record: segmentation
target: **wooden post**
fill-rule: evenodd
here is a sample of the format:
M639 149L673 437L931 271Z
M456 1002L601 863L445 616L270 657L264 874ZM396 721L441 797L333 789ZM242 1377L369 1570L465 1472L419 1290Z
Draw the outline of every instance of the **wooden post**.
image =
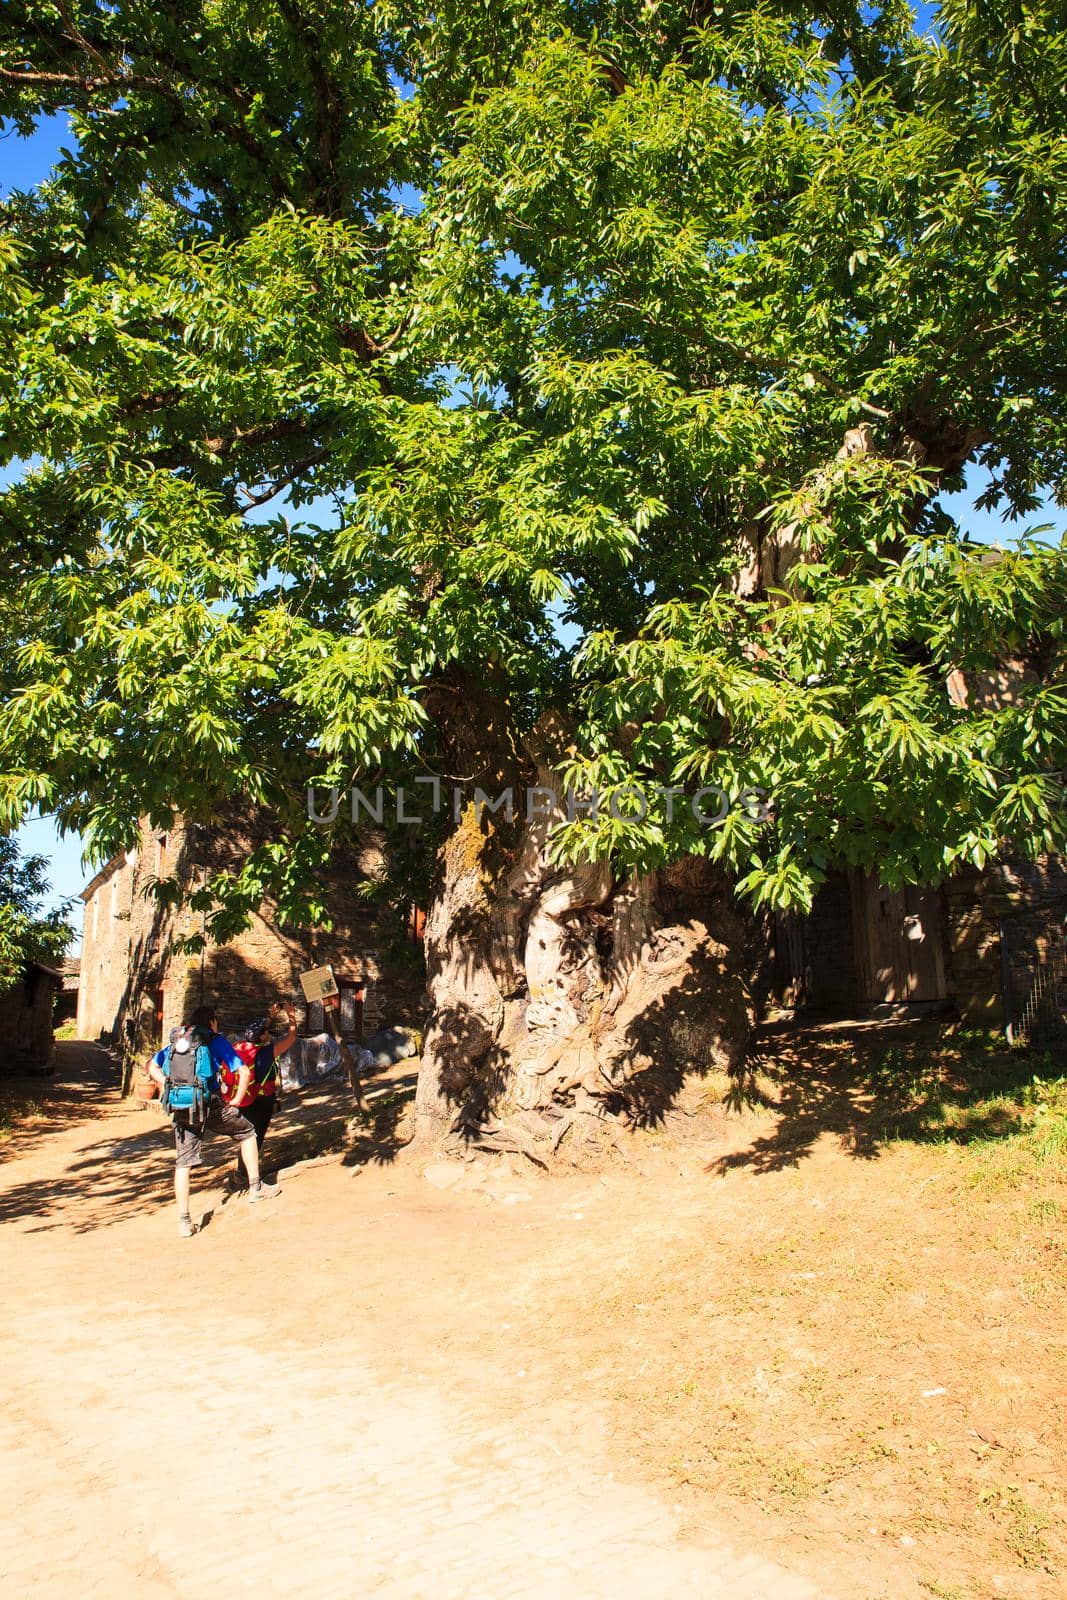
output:
M339 1023L340 1000L338 996L323 999L324 1019L331 1034L338 1046L341 1059L347 1073L351 1091L361 1114L367 1115L369 1108L363 1094L361 1084L352 1054L341 1035Z

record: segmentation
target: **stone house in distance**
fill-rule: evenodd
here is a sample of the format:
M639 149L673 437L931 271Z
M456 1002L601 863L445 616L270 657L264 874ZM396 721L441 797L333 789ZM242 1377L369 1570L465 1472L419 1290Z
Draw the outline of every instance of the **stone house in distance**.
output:
M138 847L110 861L84 889L85 916L77 1024L80 1037L112 1039L126 1063L144 1060L174 1025L202 1002L214 1006L224 1029L236 1029L278 997L295 1001L304 1033L323 1028L322 1008L304 1006L298 972L320 964L332 965L341 991L341 1030L352 1039L388 1024L420 1024L425 1003L420 914L412 912L405 930L394 910L371 908L359 890L382 869L374 846L335 864L325 894L335 929L280 930L269 903L261 906L248 929L228 944L185 956L174 949L175 940L199 930L195 913L162 909L148 891L153 880L176 876L189 888L227 867L238 868L256 837L253 823L204 827L177 822L168 832L142 825ZM1067 1039L1067 863L1050 855L1031 861L1007 854L981 871L967 870L936 886L889 890L875 878L855 871L831 873L808 916L781 915L768 919L758 937L753 994L800 1017L851 1018L945 1013L985 1027L1001 1027L1016 1040ZM954 703L995 707L1010 700L1033 675L1021 662L1008 661L996 672L969 677L955 672L945 686Z
M421 1024L425 1002L420 912L401 918L369 907L358 888L378 865L368 854L336 869L327 890L334 931L280 929L268 903L261 906L248 929L228 944L188 956L173 949L176 938L198 930L196 914L161 908L147 890L154 880L176 874L188 884L244 857L250 836L232 828L188 826L179 822L165 832L143 823L138 847L114 858L87 884L77 1023L79 1037L111 1039L125 1063L125 1079L193 1008L203 1003L216 1007L224 1031L237 1029L277 997L294 1000L302 1033L323 1028L322 1007L305 1005L297 977L302 970L325 963L332 965L341 991L341 1031L352 1040L388 1024ZM1019 1039L1067 1036L1067 865L1057 856L1030 862L1007 856L984 869L962 873L938 887L890 891L869 875L832 874L807 917L780 915L773 919L756 992L801 1019L954 1014L973 1024L1004 1028Z
M62 987L63 973L36 961L28 963L20 979L0 995L0 1072L40 1072L49 1070L54 1046L54 1013L55 997Z
M254 914L250 926L232 941L190 955L175 948L176 942L202 930L201 913L161 906L150 891L153 882L175 876L189 890L226 867L237 869L258 837L252 823L229 826L188 824L179 819L166 831L142 821L138 846L109 860L81 892L85 907L77 1022L79 1037L110 1039L124 1061L125 1079L195 1007L207 1003L216 1009L223 1031L238 1029L278 998L294 1001L302 1033L323 1029L322 1006L304 1004L298 973L323 963L332 966L340 989L342 1033L353 1039L390 1023L415 1023L420 1019L424 984L418 922L388 909L370 906L359 890L382 864L372 846L335 865L325 892L334 930L281 928L268 901Z

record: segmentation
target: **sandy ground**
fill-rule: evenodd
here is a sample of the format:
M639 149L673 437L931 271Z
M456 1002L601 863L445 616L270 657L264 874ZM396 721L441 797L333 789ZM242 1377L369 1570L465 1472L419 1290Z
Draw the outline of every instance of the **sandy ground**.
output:
M167 1137L156 1112L124 1105L94 1080L92 1057L68 1045L60 1064L71 1085L52 1100L50 1119L9 1140L0 1170L0 1275L4 1284L0 1418L0 1589L14 1597L182 1597L265 1593L276 1597L376 1595L432 1600L549 1596L807 1597L821 1591L767 1559L757 1527L742 1545L709 1524L679 1532L679 1509L628 1473L595 1397L554 1366L552 1350L512 1336L507 1313L530 1262L565 1230L580 1227L582 1183L536 1189L505 1175L495 1200L469 1188L456 1195L400 1164L334 1160L283 1173L284 1195L254 1208L201 1180L193 1210L209 1213L201 1235L179 1242L168 1197ZM320 1116L331 1112L327 1091L317 1096Z
M538 1175L518 1158L488 1169L417 1159L383 1126L345 1152L282 1169L282 1196L256 1207L223 1196L224 1141L195 1181L193 1210L205 1223L194 1241L176 1239L168 1135L156 1111L119 1102L101 1055L68 1044L43 1114L0 1145L0 1360L0 1592L20 1597L383 1596L391 1600L589 1600L620 1596L739 1600L1037 1598L1056 1594L1041 1496L1058 1471L1057 1314L1039 1271L1048 1229L1031 1221L1034 1199L975 1188L953 1152L916 1146L886 1154L854 1124L830 1137L838 1102L825 1088L771 1117L694 1122L695 1142L647 1139L605 1170ZM343 1126L346 1100L329 1086L287 1109L277 1149ZM1012 1204L1027 1207L1019 1230L1007 1229Z

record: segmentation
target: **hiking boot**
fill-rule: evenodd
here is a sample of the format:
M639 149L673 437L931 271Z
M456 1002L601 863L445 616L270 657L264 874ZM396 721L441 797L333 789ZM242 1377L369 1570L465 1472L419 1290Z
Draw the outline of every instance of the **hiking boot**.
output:
M254 1203L264 1198L270 1198L279 1195L281 1191L279 1185L265 1182L261 1180L258 1184L249 1188L248 1197L250 1203Z
M189 1238L195 1235L196 1228L189 1215L180 1215L178 1223L178 1234L180 1238Z

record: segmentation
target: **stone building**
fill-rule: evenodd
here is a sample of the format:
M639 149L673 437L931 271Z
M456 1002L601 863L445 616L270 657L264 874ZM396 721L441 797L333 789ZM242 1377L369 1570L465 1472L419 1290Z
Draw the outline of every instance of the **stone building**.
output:
M967 1018L992 1017L1013 1038L1038 1042L1067 1038L1067 864L1059 856L1043 856L1032 862L1010 856L965 879L952 879L945 887L946 914L951 934L951 970L962 1014Z
M873 877L856 871L831 874L807 917L778 916L773 927L770 991L780 1001L816 1013L854 1016L899 1008L955 1011L966 1021L1003 1027L1011 1038L1067 1037L1067 869L1060 857L1044 855L1033 862L1007 852L983 870L964 870L938 886L888 890ZM976 673L954 670L945 682L949 700L958 707L994 710L1017 701L1038 676L1025 662L1007 657L997 669ZM983 551L983 563L1001 560L1001 551Z
M810 916L777 916L773 932L771 992L777 1001L813 1016L856 1016L932 1012L955 1013L970 1023L1008 1028L1018 1036L1057 1033L1067 1028L1067 963L1063 960L1067 913L1067 870L1061 858L1046 855L1033 863L1008 854L982 871L963 871L938 887L889 890L872 877L858 872L832 874L817 895Z
M56 999L54 1010L54 1020L57 1027L62 1023L73 1022L76 1018L80 985L80 956L69 956L64 959L61 966L62 984L60 992Z
M112 1038L130 975L130 956L134 933L151 914L148 907L135 901L135 884L144 874L138 850L114 857L98 872L82 892L84 907L83 938L76 1019L78 1036L86 1039Z
M171 1028L202 1003L215 1007L223 1030L238 1028L276 999L293 1000L303 1033L323 1028L322 1006L304 1005L298 973L323 963L332 966L341 992L340 1028L350 1039L392 1023L419 1022L424 990L421 946L395 908L371 908L361 890L380 871L381 859L371 847L336 861L323 890L334 928L281 928L270 901L264 901L244 932L223 946L209 943L198 954L183 953L178 942L203 931L203 914L161 905L151 890L156 882L174 878L187 894L220 871L237 870L261 835L246 821L229 827L188 824L180 820L164 831L143 821L137 846L107 862L81 893L85 909L77 1023L79 1036L112 1041L125 1062L127 1081L131 1066L155 1050Z
M29 962L20 980L0 995L0 1072L43 1071L50 1066L54 1041L54 999L62 984L62 973L37 962Z

